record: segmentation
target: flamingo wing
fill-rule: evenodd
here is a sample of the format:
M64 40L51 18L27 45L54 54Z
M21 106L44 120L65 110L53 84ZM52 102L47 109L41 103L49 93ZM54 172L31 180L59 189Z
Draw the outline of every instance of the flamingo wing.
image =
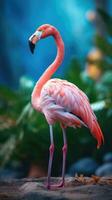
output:
M83 125L88 127L90 130L93 136L97 139L98 143L98 147L99 147L104 139L103 140L103 135L94 113L90 105L88 98L83 91L81 91L78 87L71 83L65 80L57 79L50 79L44 86L41 92L40 103L41 101L41 107L43 108L43 112L45 115L47 120L49 119L54 122L55 121L59 121L66 126L79 127Z

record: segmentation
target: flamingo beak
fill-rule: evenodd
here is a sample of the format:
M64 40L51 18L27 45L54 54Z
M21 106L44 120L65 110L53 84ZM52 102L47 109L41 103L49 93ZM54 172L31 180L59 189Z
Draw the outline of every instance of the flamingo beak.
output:
M34 53L35 45L37 41L41 39L42 31L38 31L38 29L34 34L30 36L29 41L29 46L32 53Z
M35 45L36 44L31 43L33 42L29 40L29 47L31 51L31 53L34 53Z

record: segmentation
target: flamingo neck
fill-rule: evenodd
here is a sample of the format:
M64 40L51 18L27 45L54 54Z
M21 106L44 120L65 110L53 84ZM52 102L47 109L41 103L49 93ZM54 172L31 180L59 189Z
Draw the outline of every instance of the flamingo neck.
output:
M32 95L36 97L37 99L40 96L41 90L44 85L51 77L55 72L61 64L64 56L64 44L60 34L56 29L52 29L51 35L54 37L57 47L57 53L56 57L54 61L45 71L36 84L34 91Z

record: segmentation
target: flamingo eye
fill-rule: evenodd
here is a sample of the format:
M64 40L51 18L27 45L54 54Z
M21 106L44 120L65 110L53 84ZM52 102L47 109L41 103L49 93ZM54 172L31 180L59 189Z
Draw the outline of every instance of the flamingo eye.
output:
M40 39L43 32L44 31L38 31L38 30L33 34L36 36Z

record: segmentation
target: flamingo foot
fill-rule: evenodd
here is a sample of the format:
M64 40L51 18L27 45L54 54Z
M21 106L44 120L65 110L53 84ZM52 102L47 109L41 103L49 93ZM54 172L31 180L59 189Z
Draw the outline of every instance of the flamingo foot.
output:
M45 186L46 189L50 190L51 189L51 185L47 184Z
M65 187L64 186L64 182L63 181L61 182L60 183L56 185L52 185L52 187L59 188Z
M48 190L53 189L53 190L56 189L61 188L65 186L64 181L62 181L58 184L53 184L49 185L51 184L46 184L45 186Z

